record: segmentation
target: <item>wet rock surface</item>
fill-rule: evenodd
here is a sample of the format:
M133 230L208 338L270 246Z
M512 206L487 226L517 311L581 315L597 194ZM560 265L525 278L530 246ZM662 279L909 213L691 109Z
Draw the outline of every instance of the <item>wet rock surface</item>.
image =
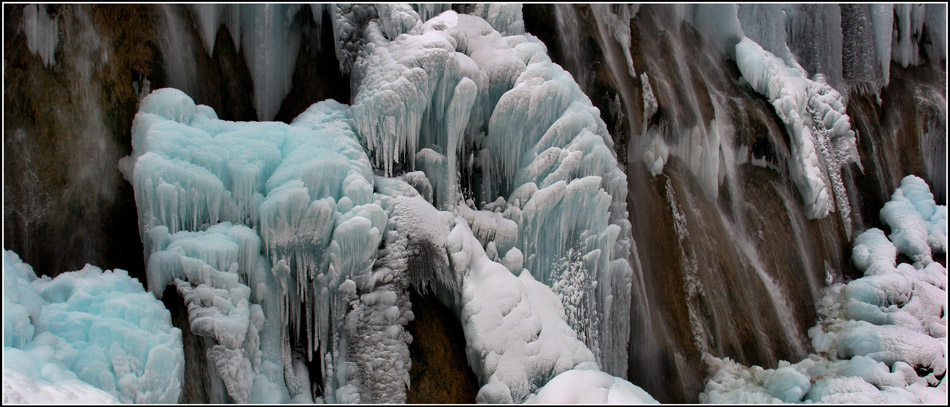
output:
M406 403L466 404L475 402L475 397L479 389L477 379L468 364L465 354L465 340L461 325L449 309L444 306L431 294L420 295L414 288L409 291L415 319L406 326L413 338L409 346L412 363L410 371L410 385L407 395Z

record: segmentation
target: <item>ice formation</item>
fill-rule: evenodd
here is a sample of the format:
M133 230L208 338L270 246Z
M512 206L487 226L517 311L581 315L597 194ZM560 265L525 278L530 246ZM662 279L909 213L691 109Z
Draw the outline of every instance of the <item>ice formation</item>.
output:
M931 59L946 58L946 4L895 4L893 8L896 21L892 39L892 53L893 61L904 67L920 64L922 45L927 45L926 51ZM922 44L922 40L925 33L929 36L930 43Z
M26 5L23 9L23 18L21 23L20 30L26 35L27 41L26 43L29 50L38 55L42 59L44 66L50 67L56 64L55 53L59 40L58 16L52 17L48 14L46 5L40 5L32 4Z
M295 68L302 37L301 32L301 24L297 17L303 8L300 4L192 4L189 8L196 23L203 44L209 56L213 53L218 30L224 25L230 33L237 51L243 53L253 81L254 104L260 120L272 120L277 113L283 100L291 90L293 72ZM322 14L314 11L306 14L312 16L318 26L322 21ZM319 5L313 5L317 11Z
M214 338L217 343L209 352L233 398L239 402L278 397L285 386L289 397L310 396L310 382L299 376L291 349L303 352L299 357L320 364L326 401L355 401L357 373L348 367L345 317L351 300L361 293L356 284L370 274L388 217L374 197L372 168L355 137L346 107L332 100L315 104L288 125L274 122L246 123L219 121L213 111L174 89L159 89L143 100L133 126L133 156L123 163L134 186L151 290L159 296L165 286L174 283L188 304L190 325L197 334Z
M740 4L737 10L744 34L790 65L794 59L811 75L822 74L831 85L840 91L851 82L862 81L879 87L888 83L891 60L904 67L920 64L924 53L932 60L946 59L946 6L942 4L863 4L859 5L775 4L756 5Z
M849 236L851 232L850 205L841 174L841 168L850 163L860 163L854 132L851 128L842 95L826 83L820 74L808 80L807 73L799 64L791 64L765 50L757 43L745 36L736 46L736 60L742 75L756 91L762 94L771 102L791 137L790 148L793 157L789 166L790 175L803 198L809 218L822 218L837 209Z
M856 147L856 139L846 112L846 94L855 85L876 93L888 81L891 59L905 66L922 63L925 53L930 60L945 58L945 5L761 5L744 4L740 5L672 5L673 21L691 24L702 35L709 48L735 60L744 78L772 103L791 136L789 171L804 201L810 218L822 218L837 210L849 237L851 232L850 204L840 171L852 162L861 166ZM643 160L653 176L660 173L671 155L679 157L689 164L708 196L715 197L719 182L716 176L720 158L720 141L730 130L727 124L711 123L689 129L685 136L673 141L662 137L658 128L647 128L639 148ZM618 17L607 8L600 7L600 19ZM644 90L645 111L651 106Z
M865 274L861 278L827 287L818 305L819 321L808 333L816 353L794 365L782 360L776 369L764 369L758 366L746 367L729 360L706 355L710 378L700 398L701 402L722 403L817 402L826 403L924 403L947 404L947 272L945 267L931 259L931 253L946 253L946 206L935 204L928 187L919 177L907 176L882 211L882 218L893 231L887 236L877 228L867 229L855 239L852 257L857 268ZM897 253L909 256L915 264L897 263Z
M502 36L481 18L447 11L423 24L403 25L396 32L375 21L363 23L367 51L355 61L353 71L355 93L352 112L358 133L377 167L389 174L421 169L432 186L437 208L446 209L458 206L461 189L468 189L475 200L517 225L518 237L495 242L491 257L498 260L516 246L522 254L524 268L536 271L537 280L548 286L555 282L548 271L572 248L583 252L587 273L598 281L594 295L598 300L597 312L601 319L600 338L592 338L591 345L609 373L622 373L628 324L610 316L629 305L630 266L628 262L630 242L625 203L626 181L611 150L612 142L597 111L567 72L549 61L544 45L531 35ZM458 185L456 172L482 174L480 183ZM572 215L580 206L591 210L584 220ZM575 327L583 321L569 321ZM486 250L491 242L483 239Z
M633 78L637 77L630 52L631 44L629 21L636 16L639 9L639 4L631 5L621 5L591 4L591 9L599 27L605 26L623 50L627 68L629 75Z
M435 290L444 303L455 309L466 330L467 352L483 386L479 398L486 401L524 401L557 374L573 369L602 369L611 374L625 373L630 281L630 226L626 218L626 178L617 166L605 125L571 76L549 60L544 45L531 35L502 36L485 19L448 10L423 24L417 11L407 5L331 6L341 64L352 71L354 98L352 108L329 100L313 105L290 124L226 122L178 90L161 88L143 99L133 125L133 155L120 164L135 190L150 289L158 296L172 284L186 301L192 331L215 340L208 353L234 401L403 402L410 364L405 326L413 317L408 304L408 286ZM497 5L475 10L511 34L523 31L519 8ZM458 174L483 173L478 183L460 185ZM320 377L309 377L307 364L319 364ZM613 383L626 391L633 386L618 378ZM573 215L581 207L590 214L582 219ZM491 320L519 330L509 332ZM488 312L506 302L510 308ZM570 269L556 268L570 259Z
M522 4L518 3L485 3L473 5L469 14L480 17L490 24L492 28L503 36L508 36L521 34L525 33L522 15Z
M11 251L3 251L3 288L4 339L3 360L4 402L127 403L176 403L180 394L184 362L183 357L181 331L172 326L170 314L163 304L147 293L139 282L122 269L104 271L88 264L81 270L63 273L52 279L45 276L38 279L32 268Z

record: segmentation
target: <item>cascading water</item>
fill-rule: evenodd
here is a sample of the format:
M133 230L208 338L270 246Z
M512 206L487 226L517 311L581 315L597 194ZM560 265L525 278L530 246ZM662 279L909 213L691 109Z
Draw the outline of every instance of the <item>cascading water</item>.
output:
M703 371L695 371L692 379L685 377L688 356L671 349L702 349L701 333L707 331L721 344L712 352L767 365L782 357L793 361L807 353L805 330L814 316L812 306L825 282L839 280L847 268L840 242L844 236L837 225L804 219L799 196L787 183L765 175L766 170L787 172L789 157L782 130L769 106L750 102L742 88L716 78L729 77L731 67L716 62L716 36L705 36L714 43L696 47L697 36L678 24L684 20L700 28L703 34L711 31L703 15L724 12L686 7L672 12L666 8L642 6L633 22L634 63L643 78L657 82L647 93L647 86L620 86L615 91L626 106L643 106L644 115L625 114L629 117L643 117L643 130L633 133L627 144L627 171L632 190L647 190L652 181L638 177L636 167L645 151L650 153L647 166L667 183L653 196L664 200L651 202L650 193L630 196L631 219L644 270L682 269L684 285L670 284L646 273L647 292L679 288L689 311L652 308L655 313L680 316L643 317L658 324L653 335L661 349L682 340L684 334L695 339L692 346L674 345L663 352L678 361L679 377L671 377L686 387L698 388ZM712 282L726 275L750 274L771 297L766 309L729 317L725 311L706 313L707 322L699 323L700 306L690 302L699 290L687 282L696 272L696 262L701 270L712 269L719 271L699 278L708 293L718 292ZM822 63L842 41L814 44L792 38L792 54L787 50L784 30L774 33L767 31L776 24L754 24L757 14L778 12L778 18L784 18L780 7L739 6L737 18L764 45L790 59L798 52L816 69L833 74L832 80L841 83L840 65ZM700 222L701 238L691 235L679 220L662 227L678 226L670 235L680 242L679 248L665 252L657 242L656 210L674 214L673 219L686 219L685 224ZM843 23L817 21L806 6L804 11L795 10L796 36L808 24L840 26L873 18L880 21L880 13L845 13ZM772 342L757 351L745 345L745 357L721 345L731 336L747 336L731 325L736 321L751 321L757 346ZM607 44L602 56L617 84L629 83L626 65ZM674 184L696 185L687 178L697 178L704 194L675 194ZM638 377L634 370L657 364L631 350L631 377ZM848 45L854 47L881 42L867 31L860 41L848 36ZM581 78L592 76L567 58L564 62ZM683 160L688 172L665 168L676 158ZM691 320L686 332L670 326L670 320ZM610 42L611 33L597 24L600 43ZM848 71L848 79L874 80L875 76ZM643 89L643 103L632 99L630 89ZM768 227L785 218L789 228ZM721 261L723 252L735 257L735 263ZM693 63L697 56L709 58L710 63ZM703 304L717 310L732 304L725 304ZM668 256L683 257L682 261L669 264ZM777 327L783 339L773 340L776 330L765 325ZM642 381L655 395L664 393ZM678 57L657 59L649 55L673 55ZM764 185L748 193L746 185ZM728 298L715 296L705 301L717 302ZM559 31L580 31L575 27L563 27ZM712 206L701 202L711 199L719 202ZM662 303L661 297L654 297L650 304ZM558 18L558 23L571 24L569 19ZM803 274L807 284L796 283ZM722 230L722 238L709 231ZM794 262L783 266L779 258ZM659 109L649 107L658 100ZM780 241L794 242L789 247Z
M167 86L176 88L197 96L201 88L196 82L200 80L195 56L197 52L194 42L187 36L189 27L184 20L182 14L186 10L168 4L160 5L163 19L163 36L162 46L164 58L164 64L167 77Z
M465 381L467 401L598 401L560 392L565 381L581 384L586 397L669 402L716 401L735 366L758 365L770 371L764 393L782 400L822 400L829 387L789 370L803 370L831 340L846 348L853 332L837 338L829 295L860 296L860 284L834 288L868 272L853 238L866 245L878 236L863 231L886 227L880 207L912 203L931 232L945 224L946 160L946 11L943 5L421 5L133 5L129 6L5 5L5 26L4 241L42 274L54 275L91 261L105 267L125 267L163 302L154 315L172 334L168 344L151 341L148 353L183 348L181 402L396 402L439 393L416 383ZM442 303L444 316L460 327L452 357L419 358L417 353L442 356L432 331L410 325L416 306L409 298ZM927 237L933 260L899 234L914 228L889 214L890 238L922 274L936 272L946 258L938 234ZM898 374L932 391L942 379L940 362L908 360L888 365L887 380ZM104 369L125 388L147 389L148 366L128 377L130 361L114 356ZM22 305L38 315L60 299L51 289L40 306L4 292L4 312ZM937 208L931 212L920 185L913 173L929 182ZM448 361L463 361L458 376L441 377ZM74 273L64 273L52 286L78 284ZM937 393L916 389L917 400L940 400ZM23 267L10 260L18 279L32 281ZM34 331L17 330L17 342L30 342ZM940 320L923 319L927 330L938 332ZM842 372L870 363L858 356ZM230 122L274 118L286 122Z

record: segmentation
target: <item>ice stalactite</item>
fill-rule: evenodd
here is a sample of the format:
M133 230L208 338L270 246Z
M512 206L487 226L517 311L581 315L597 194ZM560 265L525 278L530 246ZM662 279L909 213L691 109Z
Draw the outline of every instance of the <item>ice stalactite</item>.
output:
M905 4L898 4L893 6L895 22L892 39L892 53L893 61L904 67L919 64L922 45L921 41L926 29L926 33L931 37L931 52L937 53L931 57L946 58L946 13L945 5ZM929 22L940 23L938 14L943 16L942 26L927 24Z
M254 103L259 120L272 120L277 113L283 100L291 90L293 70L295 69L302 38L298 13L303 11L302 5L260 4L236 5L220 4L195 4L188 6L195 21L203 44L209 56L213 54L217 33L222 25L227 27L236 48L239 52L243 51L253 82ZM322 14L313 12L313 19L319 25L322 21Z
M483 203L497 202L496 211L519 226L518 240L494 248L492 259L499 259L516 246L523 255L523 267L538 271L538 280L547 285L554 282L548 270L572 248L583 253L588 276L599 282L596 289L601 325L596 338L588 338L601 344L597 351L608 372L618 374L626 368L623 359L628 326L618 318L628 305L631 270L629 263L630 237L625 205L626 183L611 149L612 141L598 113L567 72L549 61L544 45L530 35L503 36L480 18L448 11L422 24L403 28L407 33L394 39L374 20L365 23L363 38L371 47L355 61L352 78L356 89L352 111L360 137L377 166L388 175L422 169L431 183L439 209L458 205L455 171L484 174L468 196ZM582 219L570 215L579 207L596 208L590 217Z
M300 352L305 360L320 364L324 401L350 400L356 389L348 358L345 317L358 293L354 282L370 273L388 216L374 199L371 166L353 134L348 110L334 101L318 103L296 118L293 125L220 121L209 107L196 105L185 95L173 89L160 89L144 99L133 127L133 155L122 164L135 189L150 281L156 291L175 280L188 304L193 330L215 338L218 343L209 353L235 400L312 400L311 387L292 351ZM192 242L181 249L174 249L181 239ZM201 319L203 314L236 316ZM213 329L197 323L213 319ZM227 320L227 329L218 327Z
M44 65L49 68L56 64L55 56L55 52L59 43L59 35L58 16L51 17L47 11L47 7L44 3L39 5L34 4L23 7L23 19L21 23L20 29L26 36L28 49L39 56L42 60Z

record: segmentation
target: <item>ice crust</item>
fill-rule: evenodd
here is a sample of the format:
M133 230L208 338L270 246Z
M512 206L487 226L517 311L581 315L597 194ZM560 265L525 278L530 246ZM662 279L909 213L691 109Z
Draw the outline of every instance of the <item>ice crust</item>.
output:
M262 399L310 398L310 383L299 376L293 358L321 361L326 401L351 400L358 387L356 371L350 373L346 352L345 314L357 294L355 281L371 271L388 217L373 196L373 169L354 135L347 107L331 100L315 104L295 119L292 125L271 122L249 123L221 121L208 106L197 106L185 94L173 89L156 90L144 100L133 124L133 154L125 164L135 190L151 291L158 296L166 285L174 283L188 304L190 322L195 333L214 338L217 344L209 352L231 396L243 402ZM294 356L290 348L301 350L302 355ZM290 345L301 337L305 344Z
M851 232L850 204L841 175L841 169L850 163L860 164L855 135L846 112L846 106L840 93L826 83L820 74L809 80L806 71L796 63L789 64L745 36L736 46L736 60L742 74L754 89L768 99L785 125L791 138L790 147L792 159L789 166L790 175L805 203L807 216L812 219L822 218L835 211L836 206L849 237Z
M87 264L82 270L63 273L54 278L36 276L32 268L11 251L3 251L3 293L4 333L3 366L3 401L14 403L177 403L181 389L184 364L181 331L172 326L170 314L163 304L147 293L139 282L122 269L104 270Z
M743 366L727 358L722 359L706 354L705 359L710 376L699 401L711 403L767 403L780 402L855 403L925 403L946 404L947 336L947 272L945 267L932 260L931 253L946 253L946 206L935 205L928 186L919 177L906 176L882 211L882 218L893 231L888 237L877 228L867 229L855 239L852 256L855 265L865 276L846 283L837 283L824 289L824 295L817 305L820 321L808 331L815 353L795 364L780 360L777 369ZM898 252L914 259L914 264L897 263Z

